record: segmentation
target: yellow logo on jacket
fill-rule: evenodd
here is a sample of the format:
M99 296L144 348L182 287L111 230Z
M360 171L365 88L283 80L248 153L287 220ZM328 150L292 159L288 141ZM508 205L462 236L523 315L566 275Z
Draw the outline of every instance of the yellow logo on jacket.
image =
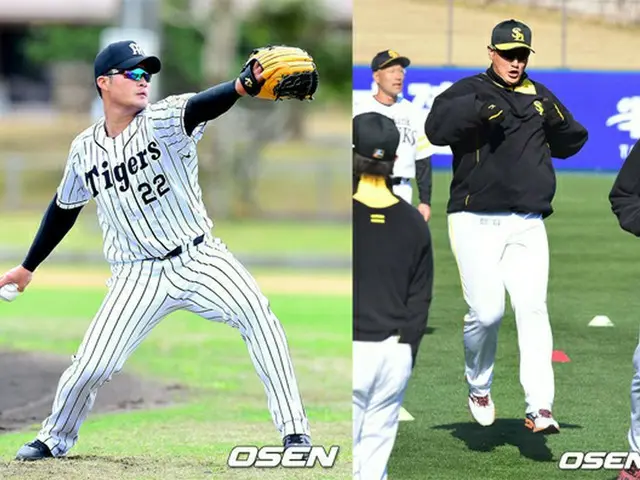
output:
M533 102L533 104L534 108L538 111L539 115L543 116L544 114L544 109L542 103L538 100L537 100Z
M383 214L372 214L371 213L370 218L371 223L384 224L385 222L385 215Z

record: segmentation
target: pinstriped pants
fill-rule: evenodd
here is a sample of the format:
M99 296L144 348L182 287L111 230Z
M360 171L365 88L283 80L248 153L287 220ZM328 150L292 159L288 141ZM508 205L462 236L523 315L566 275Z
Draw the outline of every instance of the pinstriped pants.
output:
M171 312L185 310L195 313L209 320L223 322L238 329L247 347L255 368L265 388L270 413L280 434L309 433L309 427L290 356L284 331L254 279L218 239L208 239L197 247L191 246L179 256L165 260L152 260L113 266L108 292L97 314L94 318L70 366L63 374L59 382L51 413L44 421L37 438L47 444L54 456L64 456L77 441L79 429L93 406L99 387L121 369L127 359L158 323Z

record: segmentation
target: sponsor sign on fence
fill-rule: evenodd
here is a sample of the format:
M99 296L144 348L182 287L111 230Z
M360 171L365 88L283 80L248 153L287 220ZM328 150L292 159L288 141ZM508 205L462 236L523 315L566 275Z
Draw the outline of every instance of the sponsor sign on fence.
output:
M548 87L571 112L589 131L589 140L581 152L569 160L553 160L557 169L604 171L617 171L633 146L640 138L640 72L619 72L540 70L531 69L528 73L531 79L542 83ZM441 68L423 68L411 66L407 69L403 96L421 109L426 117L435 97L461 78L479 73L483 69ZM353 70L353 88L354 102L359 96L372 94L375 90L370 67L355 66ZM432 159L434 167L449 168L451 163L451 151L446 147L437 147Z

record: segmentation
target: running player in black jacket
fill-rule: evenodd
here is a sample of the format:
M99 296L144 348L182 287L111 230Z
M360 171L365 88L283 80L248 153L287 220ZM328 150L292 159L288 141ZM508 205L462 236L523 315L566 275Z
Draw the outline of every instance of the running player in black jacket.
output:
M425 331L432 292L433 276L433 261L429 228L418 211L390 191L385 180L392 172L400 135L393 120L379 113L370 112L358 115L353 119L354 173L360 178L353 200L353 397L354 480L385 480L386 466L394 444L402 401L422 337Z
M612 210L618 219L621 228L637 237L640 237L640 142L637 142L632 149L619 172L609 195ZM631 452L640 452L640 343L636 348L633 358L634 374L631 385L631 422L628 434L629 447ZM619 473L618 480L625 480L640 479L640 470L637 466L633 465Z
M551 412L554 398L554 378L552 364L552 334L546 305L549 255L544 219L552 213L551 203L557 187L551 157L564 159L576 154L587 141L587 132L546 86L530 79L525 72L531 49L531 30L523 23L508 19L494 27L488 52L492 64L485 72L459 80L436 98L425 124L425 133L434 145L450 146L453 153L453 175L447 212L451 246L459 268L464 295L469 311L465 318L464 333L466 376L469 387L468 405L475 420L486 427L495 420L495 408L490 394L499 326L505 309L505 288L509 293L516 316L521 361L520 378L525 394L525 425L535 432L555 433L560 430Z

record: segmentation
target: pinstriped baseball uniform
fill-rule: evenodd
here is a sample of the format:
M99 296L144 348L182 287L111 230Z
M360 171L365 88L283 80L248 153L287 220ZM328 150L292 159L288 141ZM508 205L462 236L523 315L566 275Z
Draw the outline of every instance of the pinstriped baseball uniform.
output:
M97 204L99 222L103 231L104 251L107 261L111 263L127 262L162 256L185 243L185 239L191 239L209 232L213 224L207 215L198 183L196 142L202 137L204 127L203 123L188 138L182 126L182 111L190 95L186 94L167 98L150 106L138 115L122 134L114 139L107 137L103 121L98 122L74 139L63 179L58 189L58 205L64 208L73 208L84 205L93 197Z
M167 98L141 111L117 138L107 137L103 119L79 135L72 144L64 175L58 190L58 205L63 208L78 208L94 198L104 241L104 254L111 267L112 275L108 282L109 290L68 369L64 373L59 383L51 414L43 423L37 438L47 444L54 456L63 456L77 441L79 429L92 407L99 387L123 367L126 360L150 332L166 315L177 310L186 310L213 321L223 322L239 330L267 394L268 406L275 424L282 435L309 433L309 428L282 326L250 273L238 262L221 241L210 234L213 224L207 215L198 183L198 163L196 145L202 136L206 123L200 124L189 137L183 125L184 108L191 93Z

